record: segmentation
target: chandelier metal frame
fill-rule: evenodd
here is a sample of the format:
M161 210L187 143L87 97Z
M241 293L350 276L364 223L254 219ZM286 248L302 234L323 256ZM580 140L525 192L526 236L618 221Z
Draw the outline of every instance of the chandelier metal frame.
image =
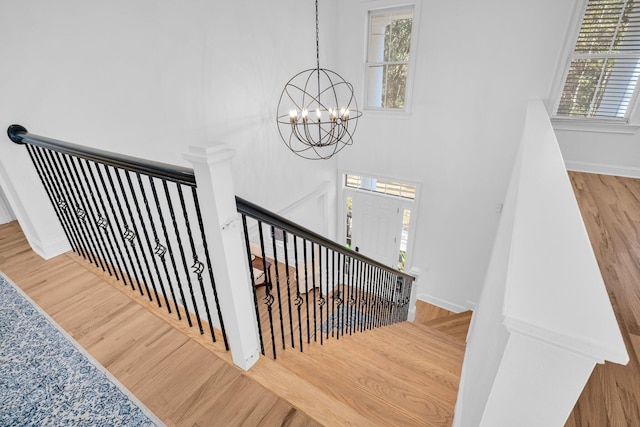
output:
M319 25L318 0L315 0L316 28L316 68L308 69L297 74L288 81L283 90L278 103L277 112L277 124L282 139L291 151L301 157L314 160L321 159L328 159L352 143L358 120L362 113L358 108L354 93L353 86L332 70L320 68L319 49Z

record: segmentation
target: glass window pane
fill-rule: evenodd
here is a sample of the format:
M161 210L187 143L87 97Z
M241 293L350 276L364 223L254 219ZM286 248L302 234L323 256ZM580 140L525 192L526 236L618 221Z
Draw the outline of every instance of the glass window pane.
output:
M400 109L404 108L407 72L407 64L397 64L395 65L386 65L384 69L382 94L383 108L395 108Z

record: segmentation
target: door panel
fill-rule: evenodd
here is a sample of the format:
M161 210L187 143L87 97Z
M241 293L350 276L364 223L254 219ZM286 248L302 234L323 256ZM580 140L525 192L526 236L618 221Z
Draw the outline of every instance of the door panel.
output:
M395 268L397 266L402 225L402 216L399 201L392 198L371 193L358 192L353 196L352 225L352 248L358 248L359 252L384 264Z

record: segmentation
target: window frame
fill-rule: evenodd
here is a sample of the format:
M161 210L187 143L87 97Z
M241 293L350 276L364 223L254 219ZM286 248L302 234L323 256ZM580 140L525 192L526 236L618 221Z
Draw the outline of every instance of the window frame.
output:
M583 0L576 3L567 32L564 45L560 56L556 78L552 87L552 92L550 98L553 102L548 104L551 121L555 130L578 131L591 131L608 133L633 134L640 126L640 117L638 105L640 101L640 78L636 84L636 87L629 103L626 116L622 118L604 117L589 117L558 115L557 111L562 98L562 94L581 29L584 16L588 6L589 0Z
M415 79L416 59L418 48L418 43L422 0L373 0L369 1L363 1L365 26L364 27L364 38L363 67L364 73L362 93L363 95L363 109L366 110L368 115L397 116L406 116L410 115L413 98L413 88ZM407 78L405 84L405 91L404 108L393 108L373 107L369 105L368 93L369 81L369 63L370 22L370 14L404 9L402 8L413 8L411 38L409 60L407 66Z

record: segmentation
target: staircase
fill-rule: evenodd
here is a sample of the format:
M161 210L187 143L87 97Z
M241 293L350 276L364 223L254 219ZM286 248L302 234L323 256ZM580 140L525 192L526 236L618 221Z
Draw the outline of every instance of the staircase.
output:
M246 375L289 402L323 425L409 425L438 426L451 425L453 416L465 347L465 337L472 312L456 314L447 312L446 316L428 320L426 324L403 322L336 340L327 340L323 346L311 345L306 347L304 354L296 351L283 351L276 361L262 358Z

